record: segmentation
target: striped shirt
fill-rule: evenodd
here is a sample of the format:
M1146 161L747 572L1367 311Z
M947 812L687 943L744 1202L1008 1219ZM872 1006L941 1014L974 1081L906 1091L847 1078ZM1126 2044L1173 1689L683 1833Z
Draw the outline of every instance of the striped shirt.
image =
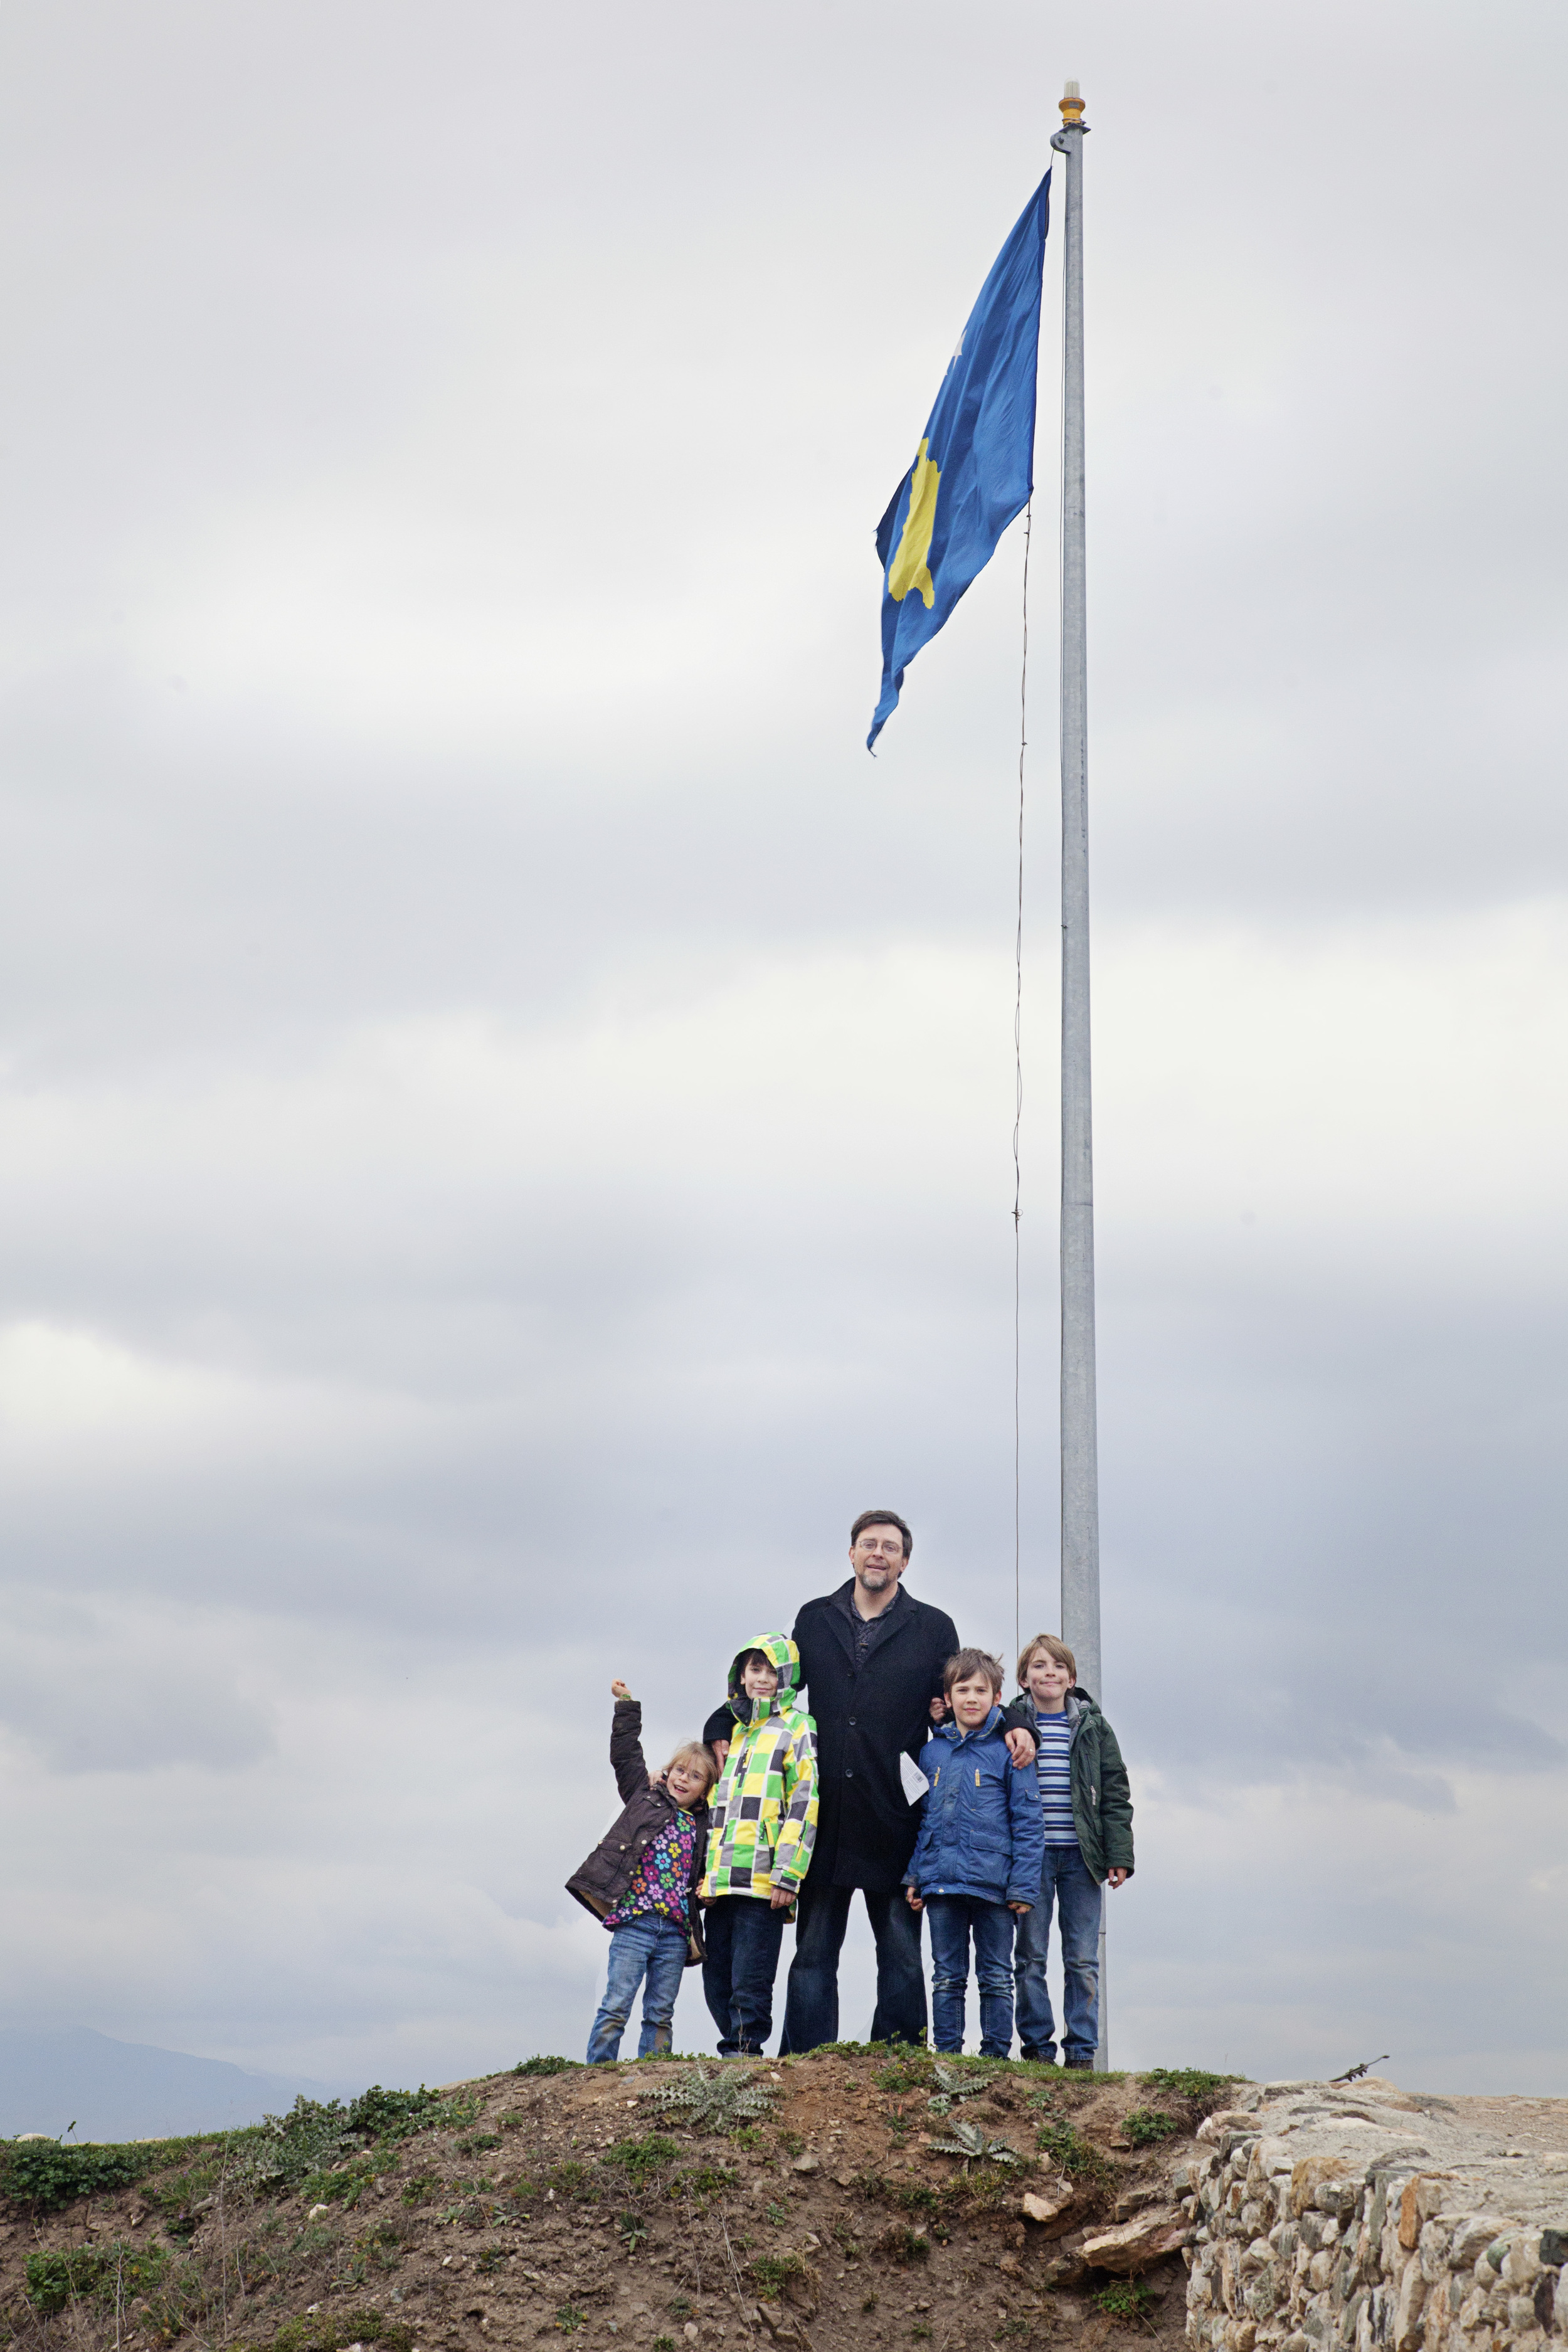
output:
M1074 1846L1078 1843L1070 1787L1071 1724L1065 1710L1055 1715L1037 1710L1036 1727L1038 1744L1037 1762L1046 1844L1051 1846Z

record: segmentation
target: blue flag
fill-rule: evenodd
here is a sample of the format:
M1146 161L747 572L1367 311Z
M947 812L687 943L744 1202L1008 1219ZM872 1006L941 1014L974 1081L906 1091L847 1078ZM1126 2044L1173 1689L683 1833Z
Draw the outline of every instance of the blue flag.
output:
M867 744L869 750L898 703L907 664L942 627L959 599L988 562L1003 531L1024 508L1032 492L1039 320L1050 174L1047 171L986 278L951 362L912 465L882 518L875 541L884 572L882 687Z

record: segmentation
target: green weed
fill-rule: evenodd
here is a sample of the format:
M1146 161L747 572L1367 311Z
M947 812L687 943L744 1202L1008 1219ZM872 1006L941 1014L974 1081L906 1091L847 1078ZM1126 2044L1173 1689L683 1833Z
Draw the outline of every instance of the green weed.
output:
M597 2169L577 2159L566 2159L552 2168L545 2185L553 2189L557 2197L590 2203L597 2201L601 2191L601 2180Z
M928 2087L933 2078L931 2062L922 2053L917 2053L911 2046L907 2052L901 2051L872 2078L876 2087L890 2094L901 2094Z
M396 2142L426 2127L441 2106L440 2094L421 2086L416 2091L387 2090L377 2084L363 2093L349 2105L346 2119L349 2129L370 2139Z
M602 2166L622 2171L632 2187L644 2187L681 2155L680 2145L666 2136L655 2133L620 2140L604 2153L599 2160Z
M722 2194L733 2188L737 2175L730 2168L708 2164L703 2164L677 2176L670 2185L669 2194L675 2198L689 2198L700 2203L711 2196Z
M586 2315L583 2309L569 2303L557 2308L553 2324L563 2334L569 2335L574 2332L584 2324Z
M1070 2122L1051 2120L1041 2125L1037 2136L1037 2147L1058 2169L1071 2179L1087 2181L1104 2182L1111 2177L1111 2168L1101 2152L1079 2134Z
M342 2352L342 2348L355 2342L378 2345L384 2352L411 2352L416 2332L405 2324L388 2321L374 2306L365 2306L334 2315L320 2315L302 2316L285 2323L273 2337L270 2352Z
M905 2225L894 2224L884 2231L876 2242L874 2251L889 2260L904 2265L929 2260L931 2249L930 2238L922 2231L917 2231Z
M5 2150L0 2189L6 2197L47 2211L58 2210L80 2198L129 2186L163 2158L164 2150L155 2144L131 2147L89 2144L69 2147L57 2141L13 2143Z
M1144 2319L1155 2300L1142 2280L1122 2279L1114 2281L1095 2294L1092 2299L1099 2308L1113 2319L1125 2324L1131 2324Z
M771 2300L777 2300L787 2294L793 2283L808 2284L811 2275L808 2266L799 2255L793 2253L756 2256L747 2265L749 2273L760 2294Z
M519 2076L548 2076L559 2074L570 2070L579 2063L556 2055L538 2055L519 2063L512 2071Z
M147 2293L159 2280L172 2259L165 2249L153 2247L142 2249L118 2242L105 2246L94 2245L37 2252L28 2256L26 2267L26 2296L41 2315L59 2313L69 2302L89 2300L112 2305L117 2288L124 2299Z
M1153 2145L1181 2131L1181 2120L1162 2111L1153 2109L1134 2109L1122 2119L1122 2136L1134 2147Z
M1165 2069L1156 2068L1139 2076L1140 2082L1146 2087L1181 2097L1204 2098L1228 2084L1247 2079L1236 2074L1214 2073L1195 2068Z
M941 2201L936 2190L926 2183L915 2181L889 2183L889 2192L893 2202L906 2211L933 2213L938 2210Z

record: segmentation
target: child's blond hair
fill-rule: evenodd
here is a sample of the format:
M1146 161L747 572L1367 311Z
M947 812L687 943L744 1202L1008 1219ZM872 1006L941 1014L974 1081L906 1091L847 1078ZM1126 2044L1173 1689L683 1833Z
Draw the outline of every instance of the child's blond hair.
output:
M720 1777L720 1768L710 1748L701 1740L692 1740L681 1744L669 1758L664 1769L666 1774L678 1763L686 1763L701 1769L705 1777L705 1789L711 1789Z
M1040 1633L1031 1639L1020 1654L1017 1668L1017 1678L1021 1688L1026 1686L1029 1668L1037 1654L1043 1650L1059 1664L1065 1665L1075 1685L1079 1677L1074 1652L1059 1637L1047 1633Z

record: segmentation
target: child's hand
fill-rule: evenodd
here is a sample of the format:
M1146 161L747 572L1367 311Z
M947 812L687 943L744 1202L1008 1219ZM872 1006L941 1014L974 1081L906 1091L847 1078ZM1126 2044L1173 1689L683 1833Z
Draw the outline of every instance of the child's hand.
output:
M1114 1889L1119 1887L1126 1881L1130 1874L1124 1867L1114 1866L1107 1874L1107 1883Z
M1029 1903L1019 1901L1010 1901L1006 1907L1016 1914L1021 1916L1029 1912L1033 1906Z
M1037 1743L1032 1735L1023 1727L1014 1726L1006 1731L1005 1737L1014 1769L1024 1769L1034 1764L1037 1753Z
M623 1680L614 1679L611 1685L612 1696L617 1701L629 1699L632 1696L626 1684Z
M781 1886L775 1886L771 1893L771 1907L775 1910L787 1908L794 1905L797 1897L798 1889Z
M918 1914L923 1910L923 1902L916 1887L911 1885L906 1889L907 1901L910 1908Z

